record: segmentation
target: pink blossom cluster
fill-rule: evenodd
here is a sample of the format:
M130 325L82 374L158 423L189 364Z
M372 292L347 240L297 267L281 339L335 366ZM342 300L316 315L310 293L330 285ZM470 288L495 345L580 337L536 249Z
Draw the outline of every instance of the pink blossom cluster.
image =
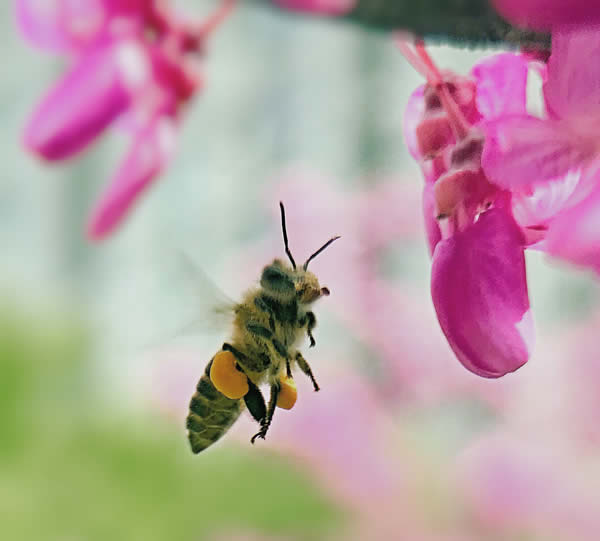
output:
M586 0L493 0L491 2L499 13L515 25L542 31L553 31L558 27L571 24L578 25L594 24L600 22L600 7L597 2L590 2Z
M202 50L207 35L217 26L236 0L223 0L220 9L202 23L192 23L176 18L170 3L159 0L18 0L16 6L18 23L23 33L34 45L52 52L65 54L70 62L67 71L43 97L28 121L24 136L25 146L46 160L57 161L69 158L88 148L104 130L118 119L131 135L131 144L109 185L92 212L88 228L90 239L101 239L117 226L136 199L164 169L173 153L175 134L183 106L200 90L202 81L195 58Z
M524 250L530 247L600 273L600 175L596 129L600 122L600 68L590 60L600 48L600 4L579 0L564 2L560 0L492 0L495 9L515 25L552 33L552 49L547 64L535 60L545 58L548 54L501 54L482 61L466 77L445 71L441 75L420 44L415 50L403 45L403 52L429 82L412 95L405 116L405 137L411 153L421 166L425 181L422 200L428 244L433 258L431 289L438 320L455 355L466 368L483 377L500 377L519 368L529 360L534 342L533 323L529 305ZM273 0L282 7L325 15L344 15L355 7L355 2L328 0ZM540 116L529 113L526 84L534 71L543 81L543 110Z
M547 65L524 55L508 53L496 55L477 64L467 77L448 72L440 73L420 42L414 49L402 42L404 56L427 78L427 84L414 91L405 115L405 137L411 153L420 164L424 177L423 206L428 241L432 255L431 293L441 327L458 360L468 369L483 377L500 377L519 368L529 359L535 337L529 305L524 250L534 248L600 273L600 152L596 131L600 121L600 68L588 58L600 49L600 27L585 18L578 19L578 1L567 24L559 24L561 10L558 2L549 2L550 10L524 9L540 2L496 2L500 11L514 16L517 22L532 23L534 27L552 29L552 49ZM533 72L543 80L543 113L530 114L526 87Z
M439 73L421 45L414 51L403 45L405 55L424 72L430 82L411 95L405 119L406 139L412 155L418 159L424 174L423 207L429 244L433 259L431 288L433 300L441 327L457 357L466 368L484 377L498 377L516 369L528 360L533 345L533 326L528 297L524 253L528 241L525 229L515 220L512 193L490 182L480 163L485 139L481 124L486 120L526 110L527 59L510 53L497 56L478 64L469 77Z

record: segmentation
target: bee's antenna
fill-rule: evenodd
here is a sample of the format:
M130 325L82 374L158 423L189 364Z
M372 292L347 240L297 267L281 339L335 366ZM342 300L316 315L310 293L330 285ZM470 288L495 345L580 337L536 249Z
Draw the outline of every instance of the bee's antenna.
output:
M279 206L280 204L281 216L282 228L285 250L287 255L291 262L292 266L295 271L296 268L296 264L289 248L288 243L287 231L286 230L285 211L283 203L280 201Z
M311 255L306 261L303 266L303 269L306 270L310 261L313 259L323 251L336 240L342 237L338 236L335 236L327 241L324 245Z

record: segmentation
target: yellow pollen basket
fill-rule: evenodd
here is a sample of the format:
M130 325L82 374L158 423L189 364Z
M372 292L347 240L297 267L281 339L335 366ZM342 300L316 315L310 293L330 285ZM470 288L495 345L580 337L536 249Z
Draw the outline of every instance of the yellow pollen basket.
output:
M283 376L280 379L280 389L279 394L277 400L277 407L288 410L292 408L295 404L297 399L297 388L294 380L291 377Z
M236 357L229 351L220 350L215 356L213 360L210 372L210 378L215 388L228 398L233 399L239 399L245 396L249 390L247 376L236 368Z

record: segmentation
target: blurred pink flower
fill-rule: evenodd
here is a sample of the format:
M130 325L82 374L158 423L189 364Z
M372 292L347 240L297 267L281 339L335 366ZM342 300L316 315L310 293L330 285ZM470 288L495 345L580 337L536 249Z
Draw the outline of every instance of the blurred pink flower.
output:
M343 235L337 244L310 263L321 281L331 288L331 295L314 308L320 323L316 331L317 348L302 348L322 388L315 394L308 379L297 373L298 402L291 411L278 410L266 441L251 447L249 438L257 428L250 416L244 413L224 439L207 452L219 453L234 445L236 453L280 454L340 503L341 509L348 509L346 530L332 532L328 540L407 539L418 541L474 541L482 539L519 539L525 531L533 539L563 539L592 540L597 531L594 453L572 440L566 422L577 422L576 387L567 390L564 375L593 369L593 334L580 344L588 350L588 360L573 359L577 336L569 343L562 341L566 325L543 341L535 355L546 364L542 373L526 368L516 380L491 381L476 377L451 360L451 352L440 331L432 327L436 315L427 301L427 287L418 283L427 261L424 245L416 240L423 234L417 198L409 183L397 178L382 182L371 181L362 189L338 186L330 179L305 171L295 170L265 186L265 207L272 215L263 238L219 255L225 276L219 272L219 279L233 284L224 290L236 298L235 289L247 287L249 276L259 276L261 267L275 256L283 257L279 214L272 201L280 199L286 204L290 247L298 262L334 233ZM209 342L208 350L196 353L183 350L159 353L163 364L154 382L163 407L176 412L174 418L181 431L189 396L207 359L215 352ZM419 267L391 275L381 268L389 250L400 250L405 265L413 247L421 249ZM482 436L482 430L492 426L519 428L520 438ZM594 424L593 378L587 373L586 401L589 429ZM570 401L573 415L566 415Z
M519 368L528 360L533 346L534 334L528 296L524 252L528 239L513 217L511 193L489 182L481 167L481 153L485 138L479 128L480 120L525 111L528 62L525 58L510 54L497 55L478 64L469 78L439 73L421 43L413 51L406 43L400 43L401 48L407 59L428 79L428 84L414 93L409 102L405 124L407 142L412 154L420 161L425 176L424 205L426 229L433 257L431 291L440 326L459 361L469 370L483 377L500 377Z
M571 24L587 24L600 21L600 4L586 0L491 0L494 6L500 14L516 25L532 28L538 30L552 30L556 25Z
M43 158L52 161L67 159L85 149L111 124L126 113L132 140L131 145L109 186L94 209L88 227L88 236L93 239L101 239L116 227L137 198L166 166L173 154L175 134L182 107L201 88L201 79L194 64L190 60L191 55L201 52L206 36L223 19L236 0L223 0L221 8L201 25L176 21L167 3L154 0L52 0L45 2L34 0L18 0L16 9L19 25L26 37L36 46L68 55L71 65L65 74L43 98L34 111L25 128L24 141L26 147Z
M562 27L553 32L552 52L548 64L548 72L543 91L549 118L539 118L525 114L500 117L484 125L486 140L482 157L482 165L489 178L498 186L526 196L543 190L555 192L551 203L552 213L548 217L548 208L541 207L543 215L538 218L538 229L546 231L544 249L549 253L600 273L600 151L597 134L597 127L600 120L600 67L587 59L600 53L600 26Z
M403 469L399 467L397 453L390 453L386 442L393 437L395 426L375 388L367 383L347 365L343 365L332 354L326 355L321 351L317 378L322 389L318 394L298 374L299 396L298 404L290 412L279 410L269 434L269 446L297 459L339 500L355 509L367 513L372 512L384 502L399 498L402 492Z
M273 2L283 8L298 11L317 13L327 15L344 15L353 9L356 4L357 0L273 0Z
M561 346L560 353L563 364L562 382L565 396L561 403L560 416L553 423L553 430L560 430L568 439L584 448L590 449L592 453L597 454L597 450L600 446L600 425L598 421L600 414L600 394L598 390L597 382L600 377L600 357L597 353L598 333L600 326L600 310L596 309L589 317L583 319L565 330L565 337Z
M487 529L512 538L519 534L524 537L533 535L537 539L575 539L583 541L595 540L600 529L597 500L593 495L600 487L596 478L592 481L583 472L594 468L594 461L557 439L545 442L541 439L528 440L528 433L520 434L501 429L485 435L468 447L458 459L455 480L474 518Z

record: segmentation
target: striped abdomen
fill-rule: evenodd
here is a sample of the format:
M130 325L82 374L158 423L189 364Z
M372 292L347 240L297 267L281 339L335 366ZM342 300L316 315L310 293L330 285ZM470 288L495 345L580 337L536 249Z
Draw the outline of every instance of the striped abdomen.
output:
M213 360L207 366L197 386L197 390L192 397L189 407L190 411L187 418L188 436L193 453L199 453L220 438L238 418L244 406L243 400L237 399L229 399L216 389L212 383L209 376Z

